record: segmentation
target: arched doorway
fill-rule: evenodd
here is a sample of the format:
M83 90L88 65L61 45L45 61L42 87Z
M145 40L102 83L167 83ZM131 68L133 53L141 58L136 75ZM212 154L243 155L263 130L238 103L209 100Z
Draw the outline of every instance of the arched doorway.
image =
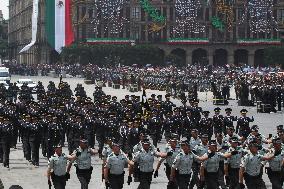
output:
M234 64L237 65L241 65L248 64L248 51L244 49L239 49L235 51L234 54Z
M163 49L159 48L159 53L160 61L160 65L165 65L166 64L165 57L165 51Z
M215 51L213 59L213 65L216 66L223 66L227 64L228 62L228 54L226 50L224 49L219 49L215 50Z
M60 56L58 52L54 50L51 50L50 55L50 63L48 64L55 64L60 60Z
M186 51L184 49L178 48L173 50L172 50L170 54L171 55L168 55L166 59L167 59L166 62L173 64L175 64L177 66L185 66L186 64Z
M199 48L199 49L194 50L192 53L192 63L195 64L204 65L208 65L208 62L207 51L204 49Z
M264 57L264 49L259 49L255 51L254 60L254 66L256 67L258 66L263 67L265 66Z

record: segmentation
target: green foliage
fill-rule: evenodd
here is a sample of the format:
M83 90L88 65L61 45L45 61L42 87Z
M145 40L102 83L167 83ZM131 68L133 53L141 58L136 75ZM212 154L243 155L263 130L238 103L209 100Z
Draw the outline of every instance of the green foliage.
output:
M214 15L211 19L211 20L213 27L223 32L225 27L223 22L219 17L215 16Z
M273 47L265 49L264 54L264 60L266 65L273 65L271 66L277 65L281 65L281 66L284 70L284 47Z
M63 62L71 64L77 63L86 64L90 63L100 65L104 65L109 64L116 65L120 64L127 65L131 65L135 64L142 65L150 64L155 65L159 65L163 64L163 53L161 53L161 50L155 47L147 45L138 45L134 46L126 45L97 45L79 44L75 44L71 46L63 49L61 55Z

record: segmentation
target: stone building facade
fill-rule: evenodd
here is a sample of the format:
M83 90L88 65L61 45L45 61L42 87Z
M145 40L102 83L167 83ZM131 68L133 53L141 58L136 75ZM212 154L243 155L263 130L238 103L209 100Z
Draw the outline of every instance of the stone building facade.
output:
M252 33L248 23L240 24L239 23L244 13L244 5L248 0L236 0L233 9L233 16L232 27L229 33L226 28L223 32L213 27L211 18L219 14L216 5L217 0L212 0L211 5L204 5L198 10L197 15L198 22L205 26L205 31L200 33L195 33L185 32L179 35L173 31L176 26L177 13L175 7L175 0L149 0L150 4L157 9L159 14L164 16L166 20L162 28L157 32L150 31L150 25L154 23L152 19L141 6L140 0L126 0L119 14L122 25L116 33L111 32L109 20L104 18L100 13L100 7L94 4L99 0L73 0L73 13L72 18L75 37L76 41L85 41L88 39L96 40L111 39L128 39L135 40L135 44L152 44L158 46L164 54L166 56L172 53L182 57L185 63L190 64L197 63L218 65L227 64L248 64L257 66L263 64L263 54L266 47L274 45L281 45L280 40L280 32L271 29L271 33L261 33L263 32ZM18 54L19 50L25 45L30 42L31 36L31 24L32 0L9 0L10 15L9 26L10 59L15 59L19 62L24 63L54 63L56 53L50 49L46 42L44 29L45 7L44 0L40 0L40 11L38 39L36 45L27 52L23 54ZM284 0L274 0L274 5L272 9L272 13L280 30L284 28ZM196 43L196 39L200 39L205 40L201 43ZM173 41L177 39L182 39L185 41Z

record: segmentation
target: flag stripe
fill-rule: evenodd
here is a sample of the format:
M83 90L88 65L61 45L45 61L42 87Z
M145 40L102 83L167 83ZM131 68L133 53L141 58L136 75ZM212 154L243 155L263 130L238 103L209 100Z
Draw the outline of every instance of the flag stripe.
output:
M71 0L65 0L65 45L67 46L71 44L74 40L74 38L72 26L72 16L71 11L72 7Z
M57 52L61 52L61 48L65 46L65 7L65 0L62 0L63 3L64 4L60 6L59 4L59 0L56 0L55 7L55 34L56 38L55 43L55 47L54 47Z
M49 43L52 47L55 47L55 27L54 23L55 17L55 0L46 0L46 27L47 39Z

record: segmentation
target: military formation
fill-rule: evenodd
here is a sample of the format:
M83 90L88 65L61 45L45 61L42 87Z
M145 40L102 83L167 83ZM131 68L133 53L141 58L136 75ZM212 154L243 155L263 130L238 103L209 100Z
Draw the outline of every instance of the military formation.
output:
M88 97L83 86L78 84L75 90L71 90L69 84L61 80L58 86L50 81L46 89L40 81L33 91L26 84L19 88L11 83L7 89L0 85L0 161L8 170L10 166L9 158L10 148L17 148L16 144L22 143L23 155L29 165L35 168L39 166L40 147L43 156L49 160L47 174L48 184L58 189L64 188L70 176L69 172L74 164L77 177L82 189L87 189L94 172L100 172L107 188L116 189L123 189L126 174L128 186L133 182L139 182L138 189L150 189L152 180L158 177L164 164L168 182L165 187L185 189L197 187L210 189L223 188L236 189L234 188L262 189L266 187L262 178L262 174L267 174L274 189L281 189L284 180L283 167L284 154L282 145L284 141L284 131L282 125L277 126L277 136L263 136L259 131L258 126L253 124L254 118L247 115L248 111L244 109L240 110L240 115L231 115L232 109L228 108L223 110L216 106L213 115L200 107L196 89L194 87L192 95L181 97L182 105L178 106L171 101L172 94L160 95L151 94L149 98L145 99L145 90L142 97L133 95L127 95L119 101L116 96L106 95L102 88L97 85L92 98ZM93 170L91 162L92 156L99 156L102 160L102 170ZM163 139L167 140L165 146L159 150L158 145ZM64 154L61 149L66 145L68 153ZM155 157L158 161L158 165L154 166ZM97 141L98 148L94 149Z

